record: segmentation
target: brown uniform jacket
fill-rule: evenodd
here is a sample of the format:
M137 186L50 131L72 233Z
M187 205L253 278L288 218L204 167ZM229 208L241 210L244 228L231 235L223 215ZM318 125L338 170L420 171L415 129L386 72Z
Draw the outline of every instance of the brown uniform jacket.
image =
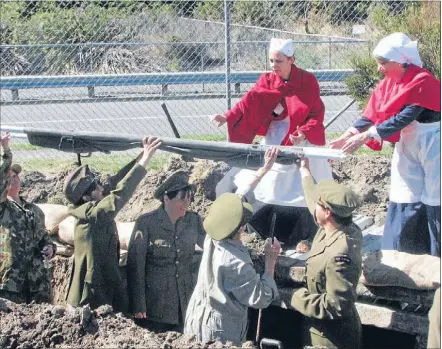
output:
M68 293L67 302L74 306L81 306L89 303L93 309L104 304L112 304L118 311L126 310L127 303L123 298L124 291L118 263L119 255L119 241L114 218L131 197L138 184L146 174L146 169L137 163L108 195L98 203L89 202L73 209L69 212L76 218L74 234L74 263Z
M196 213L188 212L173 225L163 207L161 207L151 212L140 216L136 222L129 245L127 266L128 280L128 291L131 310L134 313L147 312L147 318L152 321L169 324L183 324L188 302L195 286L191 268L196 243L202 248L204 241L205 233L203 229L201 217Z
M328 348L340 348L359 349L361 339L361 323L355 305L356 297L356 288L362 269L362 255L363 237L360 228L353 223L335 232L330 236L326 236L324 229L320 228L313 241L311 249L306 260L306 269L307 287L299 289L292 295L291 306L310 319L309 335L311 343L305 343L314 346L324 346ZM314 183L313 177L308 177L303 180L306 200L312 214L315 208L315 203L309 189Z

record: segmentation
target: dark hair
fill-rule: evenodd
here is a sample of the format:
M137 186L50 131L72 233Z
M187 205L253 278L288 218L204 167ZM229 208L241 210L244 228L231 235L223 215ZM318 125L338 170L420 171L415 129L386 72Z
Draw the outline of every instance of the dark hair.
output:
M232 239L238 232L241 227L245 226L250 222L253 215L245 208L243 208L243 216L241 221L239 225L230 235L225 238L228 239Z
M193 202L194 198L194 194L192 186L188 185L190 186L187 186L178 190L168 192L163 195L165 195L171 200L177 197L180 192L181 192L179 199L184 199L187 195L189 192L191 202ZM163 204L164 204L164 196L160 199Z
M340 225L348 225L352 223L353 223L353 218L352 216L346 217L339 216L331 212L333 218L336 223Z
M80 206L91 200L84 200L83 197L86 196L91 196L93 191L97 189L97 185L98 185L97 181L93 181L91 184L82 195L80 199L77 203L75 203L76 206Z

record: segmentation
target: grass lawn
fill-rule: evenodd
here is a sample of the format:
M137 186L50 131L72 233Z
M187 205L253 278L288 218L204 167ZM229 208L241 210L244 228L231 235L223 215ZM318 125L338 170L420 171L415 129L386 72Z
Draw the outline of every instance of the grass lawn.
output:
M114 154L108 155L94 154L90 157L81 158L82 164L87 164L95 171L107 174L114 174L131 160L135 157L135 155L129 154ZM73 168L76 161L76 155L72 154L72 158L39 158L22 161L20 163L27 172L36 171L44 173L58 173ZM148 168L154 171L157 171L163 167L167 162L170 155L167 153L161 153L155 155L150 162Z

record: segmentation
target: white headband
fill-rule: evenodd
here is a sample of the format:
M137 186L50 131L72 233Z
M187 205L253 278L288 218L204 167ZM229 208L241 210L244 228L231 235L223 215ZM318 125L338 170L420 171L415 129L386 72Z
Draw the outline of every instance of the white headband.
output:
M294 54L293 41L291 40L272 38L270 42L269 52L277 51L283 54L288 57L290 57L294 56Z
M394 33L382 39L374 49L373 54L375 57L379 57L402 64L407 63L411 63L418 66L422 67L422 63L417 47L417 41L413 41L406 35L402 33Z

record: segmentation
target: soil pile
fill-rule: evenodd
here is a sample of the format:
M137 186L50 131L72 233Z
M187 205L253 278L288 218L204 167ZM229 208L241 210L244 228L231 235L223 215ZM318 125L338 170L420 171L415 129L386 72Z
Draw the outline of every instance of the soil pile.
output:
M197 342L194 336L184 335L176 332L154 333L135 324L132 319L126 317L119 313L115 314L111 306L105 305L94 310L90 309L89 305L70 311L59 305L39 304L22 305L0 298L0 315L1 319L0 348L52 348L56 347L89 348L169 348L235 348L231 343L211 342L205 343Z
M153 210L159 206L159 201L153 198L154 191L161 183L173 173L179 170L187 171L190 175L190 179L197 187L194 200L189 209L205 216L212 202L215 198L215 186L229 169L228 164L206 160L186 162L181 157L173 156L162 170L155 172L149 171L138 187L135 193L119 214L116 220L124 222L133 221L141 214ZM376 222L382 221L385 216L388 198L390 175L390 160L383 157L369 156L351 156L342 161L333 161L332 168L335 179L339 182L349 186L363 198L364 203L357 213L374 217ZM67 204L62 191L65 178L73 168L73 166L55 174L44 174L37 172L30 172L24 176L22 184L22 194L30 200L37 203L52 203ZM102 175L103 182L106 183L106 176Z
M385 219L388 201L390 185L390 171L391 163L389 159L378 156L351 156L342 161L336 161L332 163L332 167L334 176L337 181L348 186L363 198L363 205L356 213L373 217L376 223L382 224Z

